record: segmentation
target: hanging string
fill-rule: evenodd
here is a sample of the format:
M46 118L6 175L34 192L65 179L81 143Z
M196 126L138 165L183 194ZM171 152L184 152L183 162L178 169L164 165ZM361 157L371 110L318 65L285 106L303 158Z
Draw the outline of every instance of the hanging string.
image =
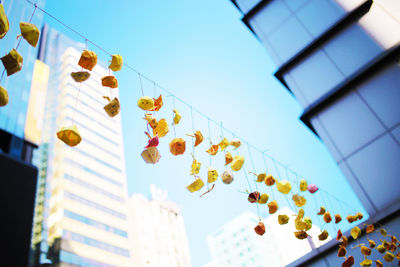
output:
M251 152L250 147L248 142L246 142L247 144L249 157L252 164L253 172L254 173L256 173L255 167L253 159ZM258 186L256 181L253 183L255 183L255 187L258 192Z
M194 127L194 119L193 114L193 110L191 107L191 122L192 130L193 134L195 132ZM192 138L192 151L194 157L195 155L195 140L196 139Z
M208 117L208 134L210 142L211 142L211 129L210 124L210 120ZM209 162L211 168L212 165L212 158L210 153L209 155Z
M139 78L141 91L142 92L142 96L144 96L143 86L142 83L141 74L139 73L137 73Z
M262 156L264 164L266 169L266 173L268 174L269 173L268 170L267 164L265 158L264 153L262 153ZM273 199L277 199L275 197L274 189L273 191L272 186L269 187L272 193Z
M173 109L175 109L175 97L176 96L172 95L172 99ZM176 133L175 124L173 121L172 126L173 124L174 138L176 138ZM174 112L172 112L172 121L174 117Z
M43 9L39 7L31 0L25 0L31 5L35 6L35 10L37 9L57 22L75 34L79 36L84 39L85 39L86 43L89 43L101 51L110 56L113 54L111 53L82 34L66 24L56 17ZM142 85L141 77L155 84L161 90L170 95L172 95L179 101L189 107L192 107L195 112L207 119L211 122L217 125L221 124L212 119L200 111L178 97L172 94L170 91L158 84L153 80L142 74L126 62L122 64L128 69L138 74L141 83ZM280 165L285 166L285 165L281 163L274 158L263 151L259 149L254 145L250 145L254 150L262 154L271 159L276 163ZM227 132L234 135L234 132L226 128L221 125L221 127ZM325 191L324 191L328 196L334 197L334 196ZM141 85L142 96L144 95L143 88ZM292 173L296 173L293 170L289 169ZM239 139L245 141L245 139L239 137ZM318 190L323 191L321 188ZM1 83L1 77L0 80ZM345 204L348 205L348 203ZM348 206L351 207L351 205Z

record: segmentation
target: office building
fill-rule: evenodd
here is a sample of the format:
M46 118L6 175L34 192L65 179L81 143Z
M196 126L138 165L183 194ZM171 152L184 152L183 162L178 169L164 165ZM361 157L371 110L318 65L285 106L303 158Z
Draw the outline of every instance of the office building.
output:
M208 245L213 261L210 265L222 267L242 267L249 266L260 267L268 265L274 267L285 266L308 253L314 248L318 247L327 242L332 238L322 242L318 240L317 236L321 232L318 226L314 225L308 232L311 239L299 240L294 237L295 228L294 223L295 214L288 208L284 207L274 214L269 216L263 220L266 228L266 232L263 236L259 236L254 232L254 228L259 222L258 216L250 212L245 212L222 226L207 237ZM284 214L288 215L290 219L288 224L279 226L278 219L279 214Z
M275 76L296 98L304 109L301 119L325 144L370 216L370 221L391 220L399 221L398 212L400 205L400 196L397 189L400 185L400 170L399 166L400 158L400 77L400 1L391 0L231 0L244 13L243 21L265 47L277 67ZM298 264L307 260L305 256Z
M47 257L57 266L132 266L130 262L130 248L128 236L128 213L127 186L120 115L110 119L103 108L107 101L102 96L110 96L110 89L101 86L101 77L109 74L108 68L100 61L92 71L90 78L82 84L76 83L70 76L71 72L81 70L77 64L85 45L74 41L45 25L40 42L39 64L46 64L49 69L49 78L46 96L40 149L35 157L40 169L39 182L41 186L39 190L34 230L33 245L36 249L34 265L38 262L45 262ZM60 128L76 124L82 137L81 143L75 147L70 147L57 139L56 133ZM113 98L118 96L118 89L112 89Z
M1 203L0 208L3 212L3 219L0 223L2 242L7 245L2 248L0 255L2 262L12 263L13 266L27 266L30 252L30 242L32 231L33 213L37 182L38 169L31 164L33 150L36 148L37 144L25 136L24 130L31 130L25 125L30 97L31 81L33 77L34 62L37 54L37 48L32 48L25 40L15 39L20 33L19 21L30 21L41 28L43 15L37 12L33 15L34 7L26 1L10 0L7 1L0 1L8 18L10 26L8 33L0 40L0 54L3 56L16 47L19 41L18 51L24 59L22 70L8 77L3 69L0 85L8 90L9 100L7 105L0 108L0 167L1 171L0 188ZM36 1L38 7L44 7L45 1L43 0Z
M157 188L151 184L151 200L140 194L133 194L130 198L130 239L132 247L132 266L139 267L157 267L161 266L166 267L191 267L190 252L184 222L181 210L177 204L167 199L167 192Z

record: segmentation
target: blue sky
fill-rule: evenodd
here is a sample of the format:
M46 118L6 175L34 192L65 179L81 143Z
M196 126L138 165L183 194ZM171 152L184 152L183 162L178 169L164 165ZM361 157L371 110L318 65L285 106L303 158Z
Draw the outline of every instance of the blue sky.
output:
M53 1L47 0L46 10L109 51L123 55L126 62L214 120L223 122L224 126L263 150L267 149L269 153L332 194L353 204L355 211L362 207L327 150L318 138L299 121L302 109L295 99L273 76L275 68L262 45L240 20L242 16L229 0L205 0L201 1L165 0L142 1L124 0L120 1L86 0ZM146 165L140 156L147 139L143 133L146 129L142 111L137 107L136 103L141 94L138 76L126 68L115 74L119 80L122 106L122 117L129 193L136 192L149 196L149 185L154 184L169 191L169 198L177 202L182 208L194 267L202 266L211 260L206 241L206 235L244 211L249 210L256 213L256 208L247 202L247 196L237 191L247 189L244 173L236 174L235 182L228 186L218 183L214 192L202 198L188 192L185 187L194 179L189 176L192 149L189 144L185 156L173 157L168 150L168 144L174 135L173 130L160 141L161 161L156 165ZM184 135L192 131L191 109L175 100L176 107L183 115L182 123L176 127L176 136L192 140ZM205 142L194 151L203 164L200 176L205 178L210 159L205 152L209 143ZM208 136L208 121L194 111L193 127ZM165 104L158 117L171 121L172 98L164 94ZM44 19L53 27L79 41L79 37L49 18ZM256 172L266 171L260 153L252 152ZM253 169L245 143L238 153L245 155L247 172ZM220 141L221 133L219 126L211 125L211 141ZM219 155L212 159L212 165L223 173L223 158ZM154 96L154 85L143 80L145 95ZM107 55L89 45L89 49L95 50L102 61L108 61Z

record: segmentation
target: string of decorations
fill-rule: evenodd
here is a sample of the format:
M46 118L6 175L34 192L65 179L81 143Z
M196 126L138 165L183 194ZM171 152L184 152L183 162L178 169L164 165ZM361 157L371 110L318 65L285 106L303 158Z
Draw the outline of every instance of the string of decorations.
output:
M190 173L194 178L193 182L186 186L187 190L192 193L201 190L205 184L199 176L201 164L196 158L196 148L205 140L200 130L195 130L194 125L193 110L211 122L221 127L221 142L213 143L211 139L211 132L209 126L209 148L205 152L210 156L210 165L207 172L207 190L200 195L201 197L212 191L219 176L217 169L213 168L211 159L219 153L224 153L225 169L229 166L231 170L226 169L221 176L222 183L228 185L234 181L234 173L243 170L249 189L245 191L249 203L255 203L259 215L259 205L267 204L269 214L274 214L280 209L273 187L285 198L289 206L296 214L294 221L295 230L294 235L297 239L307 239L309 235L308 231L313 227L312 219L305 214L304 208L307 202L304 193L314 194L320 192L325 206L320 206L317 215L322 217L325 224L330 224L333 220L330 210L334 216L334 226L337 231L336 240L340 242L337 256L346 258L342 266L352 266L354 262L354 256L346 257L348 240L336 226L342 221L342 216L338 213L333 214L333 205L327 203L324 194L330 196L330 194L303 178L299 180L299 175L288 167L255 146L241 138L237 137L234 133L174 95L124 62L121 55L113 55L35 4L30 0L26 0L35 7L29 22L20 22L21 36L34 48L37 44L40 33L37 27L30 23L37 8L38 9L75 33L85 40L86 48L81 55L77 65L81 67L80 71L71 73L72 79L79 84L75 107L79 100L80 88L81 84L90 78L90 73L97 63L97 54L93 51L88 50L88 42L112 57L109 67L109 75L101 78L101 85L110 89L110 96L103 96L110 102L103 107L108 116L113 117L120 113L120 104L118 98L113 99L111 90L118 87L118 79L110 73L119 71L124 66L138 74L142 96L137 103L139 108L144 111L144 118L146 122L148 142L141 154L144 161L150 164L156 164L160 159L161 155L157 148L160 143L160 138L165 137L169 131L169 124L165 118L157 119L156 114L163 106L163 99L161 93L158 98L145 96L142 82L143 78L154 84L154 92L158 87L172 97L173 104L172 115L172 125L174 129L174 137L169 144L169 149L172 155L176 156L183 155L186 150L186 139L176 137L176 128L180 124L182 116L175 106L175 98L190 108L192 121L191 133L186 135L192 138L192 161ZM354 247L360 247L361 251L365 258L359 265L364 266L370 266L373 262L367 257L371 255L371 249L376 248L381 253L385 253L383 259L388 262L394 261L395 257L400 261L400 254L393 255L400 243L394 235L388 236L387 231L381 227L380 232L383 237L389 236L391 240L381 240L381 244L376 247L376 242L368 238L368 244L359 244ZM4 68L1 81L6 70L8 76L13 75L22 69L23 58L17 51L20 41L19 41L17 47L1 58ZM57 132L57 137L67 145L72 147L78 145L82 140L77 127L74 123L76 115L73 115L71 125L63 127ZM265 157L271 159L276 170L276 177L270 172L257 173L251 151L252 149L261 154L265 167L268 171ZM0 40L6 35L9 29L9 23L2 4L0 4ZM253 171L246 172L245 157L238 152L243 142L247 144L249 156ZM0 86L0 107L8 104L8 94L5 88ZM274 200L268 202L270 196L266 193L260 194L258 184L263 183L271 189ZM363 219L363 214L354 212L345 218L349 224ZM253 230L259 235L263 235L266 231L262 218ZM289 223L290 217L286 214L279 214L277 223L284 225ZM352 228L351 236L355 240L361 236L362 230L357 226ZM330 233L324 228L318 236L319 241L324 241L328 239ZM368 224L364 231L368 235L375 231L375 224ZM257 179L253 180L255 191L253 191L248 174L253 174ZM284 178L279 171L278 164L285 169L286 178ZM223 130L235 137L230 140L223 136ZM334 198L338 203L344 203L346 208L350 206L332 195L327 201ZM383 266L381 260L376 260L377 266ZM291 192L294 208L288 197ZM290 179L289 172L296 176ZM235 157L231 154L236 151ZM324 208L331 205L330 209ZM209 189L209 184L213 185Z

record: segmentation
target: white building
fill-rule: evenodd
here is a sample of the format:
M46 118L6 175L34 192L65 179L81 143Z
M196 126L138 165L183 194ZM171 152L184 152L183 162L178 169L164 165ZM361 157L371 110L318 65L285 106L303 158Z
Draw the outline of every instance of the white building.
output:
M77 65L83 48L56 31L44 27L39 58L50 67L49 87L47 92L41 151L41 173L45 179L46 185L45 218L43 224L43 242L41 246L44 256L48 247L51 260L59 266L88 266L93 267L132 266L130 259L130 245L128 237L128 200L122 132L120 115L110 119L102 107L108 102L102 98L110 95L109 89L101 86L101 77L109 75L108 69L99 62L91 72L91 77L80 85L71 78L70 73L82 69ZM70 147L57 139L56 132L61 128L72 124L76 124L82 138L81 143L75 147ZM118 90L113 88L113 95L118 97Z
M296 239L294 235L295 230L294 223L294 214L289 208L283 208L263 221L266 228L266 233L262 236L257 235L254 231L254 227L257 225L259 220L257 215L247 211L230 221L208 236L207 239L209 247L213 260L210 266L226 267L243 267L247 266L256 267L262 267L267 265L270 267L284 266L311 251L313 246L317 247L322 244L317 237L321 232L318 227L314 225L308 233L313 236L312 241L307 239L303 240ZM290 218L289 224L279 226L277 217L282 214L287 214Z
M153 184L151 188L152 199L149 199L142 195L138 194L133 194L130 199L130 239L132 247L132 259L135 267L190 267L191 265L189 248L183 218L181 214L180 209L174 202L167 200L167 192L156 188Z

